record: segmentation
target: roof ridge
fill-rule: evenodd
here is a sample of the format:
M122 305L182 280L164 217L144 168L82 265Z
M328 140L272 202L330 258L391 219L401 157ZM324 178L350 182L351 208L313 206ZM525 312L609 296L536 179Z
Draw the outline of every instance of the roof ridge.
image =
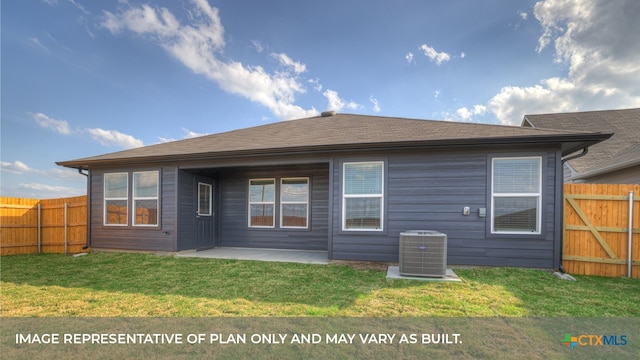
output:
M493 124L416 119L409 118L351 114L338 114L330 116L317 116L265 124L192 138L160 143L132 149L57 163L64 166L85 166L90 163L109 162L127 159L132 160L189 159L206 156L235 156L266 152L277 153L296 151L300 152L321 151L344 151L348 149L380 148L384 146L442 146L480 144L501 144L509 142L545 142L580 141L608 137L609 133L519 127Z
M638 110L640 110L640 107L636 108L632 108L610 109L591 110L583 111L566 112L546 113L525 114L524 117L533 116L548 116L552 115L555 116L559 116L575 114L583 114L603 112L612 112Z

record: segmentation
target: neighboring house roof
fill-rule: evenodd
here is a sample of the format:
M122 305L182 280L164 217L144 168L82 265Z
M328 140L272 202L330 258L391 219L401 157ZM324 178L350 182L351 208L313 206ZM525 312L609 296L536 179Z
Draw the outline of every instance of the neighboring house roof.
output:
M571 180L584 178L622 169L640 164L640 108L635 109L613 110L567 113L525 115L521 126L528 127L567 130L580 129L578 130L615 133L611 138L590 148L586 156L569 161L570 166L575 173Z
M261 155L359 149L422 146L463 146L489 144L556 143L562 144L562 154L573 152L585 146L591 145L608 138L611 134L596 133L573 130L569 131L540 129L472 123L466 123L346 114L336 114L332 112L316 117L286 121L199 137L147 146L103 155L67 161L57 162L58 165L81 169L85 169L97 165L122 164L138 164L153 161L179 161L250 155L257 154Z

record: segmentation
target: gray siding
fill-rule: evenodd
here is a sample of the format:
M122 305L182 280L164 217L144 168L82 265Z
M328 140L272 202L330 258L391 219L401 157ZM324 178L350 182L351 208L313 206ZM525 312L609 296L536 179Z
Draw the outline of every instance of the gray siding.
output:
M195 219L194 214L195 203L197 200L194 196L194 190L195 174L183 171L178 171L178 209L177 250L184 250L189 248L187 244L193 242L189 239L195 239Z
M216 246L320 250L328 250L330 259L385 261L398 261L398 238L401 231L422 229L440 231L448 235L448 263L457 264L557 268L560 262L562 203L562 169L558 147L471 147L454 150L356 151L302 157L282 155L268 158L269 164L259 164L261 157L252 157L253 163L243 167L230 167L231 163L219 164L180 164L191 169L183 171L171 166L139 169L134 170L161 170L161 219L159 227L107 227L102 224L103 198L103 170L92 170L91 240L93 248L106 248L169 251L181 250L177 239L188 239L194 236L194 228L189 221L193 218L193 184L198 173L215 179ZM516 235L490 234L490 165L492 156L535 156L543 156L543 198L541 235ZM276 203L276 227L271 229L248 228L248 180L256 178L275 178L278 185L282 177L310 177L310 229L279 229L279 202ZM360 232L342 231L342 165L351 161L385 161L384 231L379 232ZM471 207L471 216L463 216L462 209L466 206ZM479 208L487 208L487 217L478 217ZM108 171L133 171L121 169ZM293 165L297 162L308 165Z
M400 232L408 230L437 230L448 235L448 263L453 264L490 265L552 268L558 267L553 257L559 249L555 228L562 225L556 222L556 149L521 152L514 150L487 149L483 151L469 151L393 153L355 157L337 158L334 164L333 185L335 189L333 199L334 226L331 258L336 259L398 261L398 240ZM498 156L543 155L543 176L542 235L498 235L490 233L490 194L489 153ZM346 161L375 161L384 160L387 165L385 180L385 207L384 232L358 232L342 231L342 164ZM487 208L487 218L478 217L478 208ZM465 217L461 211L466 206L471 207L471 215Z
M303 165L305 166L240 169L221 171L219 179L220 192L219 217L219 246L321 250L327 250L328 236L328 199L329 195L328 186L328 165ZM277 185L282 177L310 177L310 229L278 229L279 219L279 201L276 202L276 227L267 229L253 228L248 228L248 185L249 179L262 178L276 178ZM279 191L279 185L275 188Z
M177 176L176 167L155 167L126 169L92 170L90 174L91 178L91 248L97 248L160 251L176 251L176 196ZM132 185L130 176L129 183L129 217L127 226L105 226L103 222L104 194L104 187L103 176L105 172L123 172L148 171L155 170L160 171L160 189L159 210L160 214L159 225L153 227L131 226L131 209L132 203L131 199Z

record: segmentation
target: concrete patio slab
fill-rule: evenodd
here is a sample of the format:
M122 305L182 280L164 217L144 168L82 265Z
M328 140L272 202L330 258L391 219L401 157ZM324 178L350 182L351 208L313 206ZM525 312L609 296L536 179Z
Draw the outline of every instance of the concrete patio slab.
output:
M435 277L425 277L409 276L401 275L399 271L399 266L389 266L387 272L387 279L394 279L417 280L421 281L442 282L463 282L452 269L447 268L445 277L441 278Z
M225 259L250 260L262 261L287 262L313 264L320 264L325 265L329 263L327 251L313 251L293 250L271 249L241 248L227 247L219 247L200 251L191 250L179 252L175 255L178 257L191 257L202 258Z

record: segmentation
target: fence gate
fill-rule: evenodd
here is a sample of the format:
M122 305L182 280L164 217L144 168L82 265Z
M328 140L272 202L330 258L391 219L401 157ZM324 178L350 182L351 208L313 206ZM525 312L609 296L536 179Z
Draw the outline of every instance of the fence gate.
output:
M574 274L617 277L628 276L640 279L640 185L596 184L565 184L564 191L563 265L567 272Z

